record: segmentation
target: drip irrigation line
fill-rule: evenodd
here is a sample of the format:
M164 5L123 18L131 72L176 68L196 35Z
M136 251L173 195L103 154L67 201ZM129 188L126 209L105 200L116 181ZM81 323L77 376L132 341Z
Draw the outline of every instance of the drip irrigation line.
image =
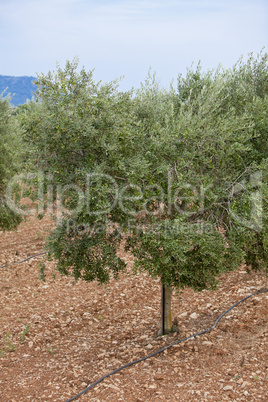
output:
M231 310L237 306L244 301L248 299L253 296L263 293L268 292L268 289L263 289L248 296L242 299L233 305L221 314L215 322L212 327L175 342L147 356L124 365L109 373L99 379L83 390L79 393L64 402L70 402L76 399L81 396L101 382L105 379L113 375L126 368L138 363L142 362L155 356L174 346L193 338L200 336L214 329L222 318Z
M30 256L23 260L22 261L14 262L1 266L0 265L0 269L3 268L16 264L20 264L32 258L42 255L47 254L47 252L43 252Z

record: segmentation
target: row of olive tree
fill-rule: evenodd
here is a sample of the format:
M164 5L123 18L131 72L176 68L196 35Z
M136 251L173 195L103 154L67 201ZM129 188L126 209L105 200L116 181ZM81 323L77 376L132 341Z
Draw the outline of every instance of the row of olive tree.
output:
M161 89L154 76L150 76L138 91L120 92L116 82L104 84L94 82L92 72L87 73L84 68L78 73L78 61L66 62L66 68L38 76L36 99L18 114L23 129L26 152L23 158L30 161L29 168L38 173L39 193L43 210L49 207L57 217L55 229L51 232L46 245L49 255L57 261L58 270L63 274L87 281L95 280L104 283L125 270L125 264L117 255L118 244L127 236L126 248L135 256L135 270L144 270L154 277L160 278L165 302L162 309L161 331L172 331L171 304L172 289L188 287L198 290L216 286L220 273L236 268L243 260L255 269L267 266L267 110L268 66L266 53L261 53L256 59L240 60L233 69L203 72L199 64L195 70L189 68L186 77L179 76L177 88Z
M15 229L22 219L21 215L17 213L11 208L8 205L8 201L5 196L7 184L13 176L19 169L19 163L21 148L21 131L17 120L13 114L12 108L10 104L10 99L2 94L0 97L0 230L10 230Z

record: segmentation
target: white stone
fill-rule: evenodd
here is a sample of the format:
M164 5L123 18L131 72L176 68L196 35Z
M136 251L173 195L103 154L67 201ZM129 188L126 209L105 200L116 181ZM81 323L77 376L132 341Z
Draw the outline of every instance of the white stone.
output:
M194 312L194 314L193 312L190 316L191 319L196 319L198 316L198 314Z
M178 316L182 318L187 316L189 314L186 312L183 313Z
M228 386L230 385L223 387L224 392L225 391L229 391L233 390L233 386Z

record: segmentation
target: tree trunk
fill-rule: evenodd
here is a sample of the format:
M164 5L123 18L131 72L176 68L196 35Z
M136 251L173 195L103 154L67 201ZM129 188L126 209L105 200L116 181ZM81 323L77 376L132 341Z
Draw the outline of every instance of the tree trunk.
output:
M163 335L171 332L172 330L172 320L171 305L172 291L172 287L166 287L162 285L162 290L161 311L161 324L160 328L159 335Z

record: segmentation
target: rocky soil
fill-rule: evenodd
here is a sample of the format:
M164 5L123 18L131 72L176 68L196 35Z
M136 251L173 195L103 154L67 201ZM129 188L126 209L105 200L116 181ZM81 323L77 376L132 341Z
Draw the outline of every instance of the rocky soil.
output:
M95 283L74 282L72 278L61 277L55 270L55 263L46 261L41 255L20 264L11 265L0 269L0 401L6 402L31 401L66 401L102 376L132 361L146 356L178 340L212 326L221 313L243 298L257 291L268 287L267 278L263 273L247 273L246 267L242 266L237 271L223 275L218 290L195 293L189 289L173 295L173 317L177 321L179 331L163 337L157 337L160 308L160 284L143 273L133 277L130 270L134 260L130 255L124 254L130 273L102 288ZM76 400L82 401L213 401L266 401L268 386L268 293L262 293L246 300L223 317L216 328L207 334L179 344L152 358L131 366L106 379ZM46 234L51 224L47 217L40 221L32 217L20 225L17 232L0 233L0 266L23 259L36 253L41 252ZM40 280L39 261L46 263L46 282Z

